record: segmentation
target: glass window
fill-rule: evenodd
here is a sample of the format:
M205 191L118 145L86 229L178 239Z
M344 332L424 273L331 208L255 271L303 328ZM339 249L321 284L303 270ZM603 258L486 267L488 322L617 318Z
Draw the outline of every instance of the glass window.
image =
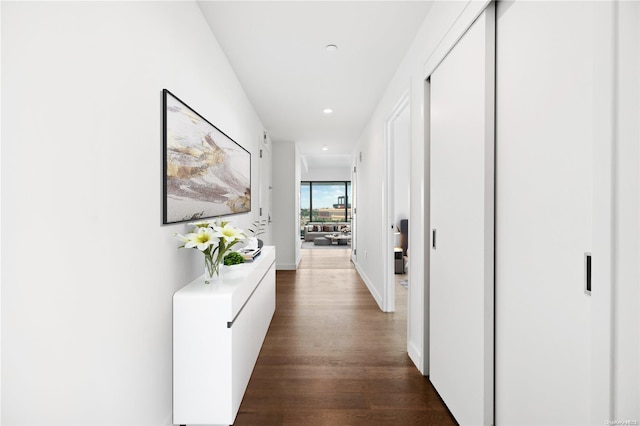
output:
M310 182L301 182L300 197L300 215L301 237L303 234L304 226L310 221L311 201L311 187Z
M347 181L331 182L315 182L301 181L300 208L300 218L301 228L310 222L343 222L351 220L351 182Z

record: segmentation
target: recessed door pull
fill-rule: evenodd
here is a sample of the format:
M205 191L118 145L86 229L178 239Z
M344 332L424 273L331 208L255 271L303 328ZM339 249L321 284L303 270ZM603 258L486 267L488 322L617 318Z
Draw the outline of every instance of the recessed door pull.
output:
M591 268L592 262L591 253L585 251L585 260L584 264L585 270L584 277L585 275L584 291L586 295L591 295L592 279L592 272L591 274L592 266Z
M436 249L436 229L432 229L432 248L435 249Z

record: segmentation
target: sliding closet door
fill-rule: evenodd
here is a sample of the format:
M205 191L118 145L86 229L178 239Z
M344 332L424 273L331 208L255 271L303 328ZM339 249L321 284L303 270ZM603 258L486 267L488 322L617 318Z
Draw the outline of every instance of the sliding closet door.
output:
M593 173L594 127L611 112L611 106L596 103L597 86L602 75L596 74L594 37L598 27L608 23L599 21L604 14L598 12L607 2L499 2L497 10L497 121L496 290L496 423L504 425L590 425L591 391L591 297L585 294L585 252L592 252ZM598 284L594 282L593 297L599 297ZM594 257L594 269L603 260Z
M459 424L493 425L493 407L494 245L494 76L495 16L492 4L476 21L432 74L430 80L431 223L433 228L430 266L430 379Z

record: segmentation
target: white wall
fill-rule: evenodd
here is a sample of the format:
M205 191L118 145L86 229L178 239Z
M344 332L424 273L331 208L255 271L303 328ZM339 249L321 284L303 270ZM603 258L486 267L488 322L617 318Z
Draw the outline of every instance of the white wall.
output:
M385 245L385 238L388 232L384 215L384 174L379 172L385 168L384 141L384 135L367 128L361 138L367 141L358 145L360 150L356 155L356 164L358 177L357 194L357 223L358 229L355 235L357 251L354 262L357 270L381 309L383 305L382 295L384 291L384 264L386 260Z
M172 293L202 273L202 257L194 251L177 250L178 243L170 234L187 230L185 224L162 226L162 88L169 89L251 152L254 160L263 128L195 2L2 2L2 192L2 424L29 424L171 424L172 386ZM235 224L246 227L257 216L255 200L252 214L231 217ZM252 187L257 188L257 161L252 161Z
M301 181L351 181L351 169L349 166L341 167L310 167L307 169L302 165L301 172Z
M272 171L273 181L273 238L276 249L276 270L296 270L300 260L300 184L300 156L295 142L274 141L273 146L273 167Z

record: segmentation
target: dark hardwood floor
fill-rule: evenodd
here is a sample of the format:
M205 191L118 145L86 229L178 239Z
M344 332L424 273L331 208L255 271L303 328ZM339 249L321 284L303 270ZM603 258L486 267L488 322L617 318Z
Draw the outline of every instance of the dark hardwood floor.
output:
M396 285L396 313L382 313L350 262L350 249L303 250L302 260L298 271L277 271L277 304L276 311L236 420L234 426L307 425L456 425L454 420L428 381L414 366L406 353L406 289Z

